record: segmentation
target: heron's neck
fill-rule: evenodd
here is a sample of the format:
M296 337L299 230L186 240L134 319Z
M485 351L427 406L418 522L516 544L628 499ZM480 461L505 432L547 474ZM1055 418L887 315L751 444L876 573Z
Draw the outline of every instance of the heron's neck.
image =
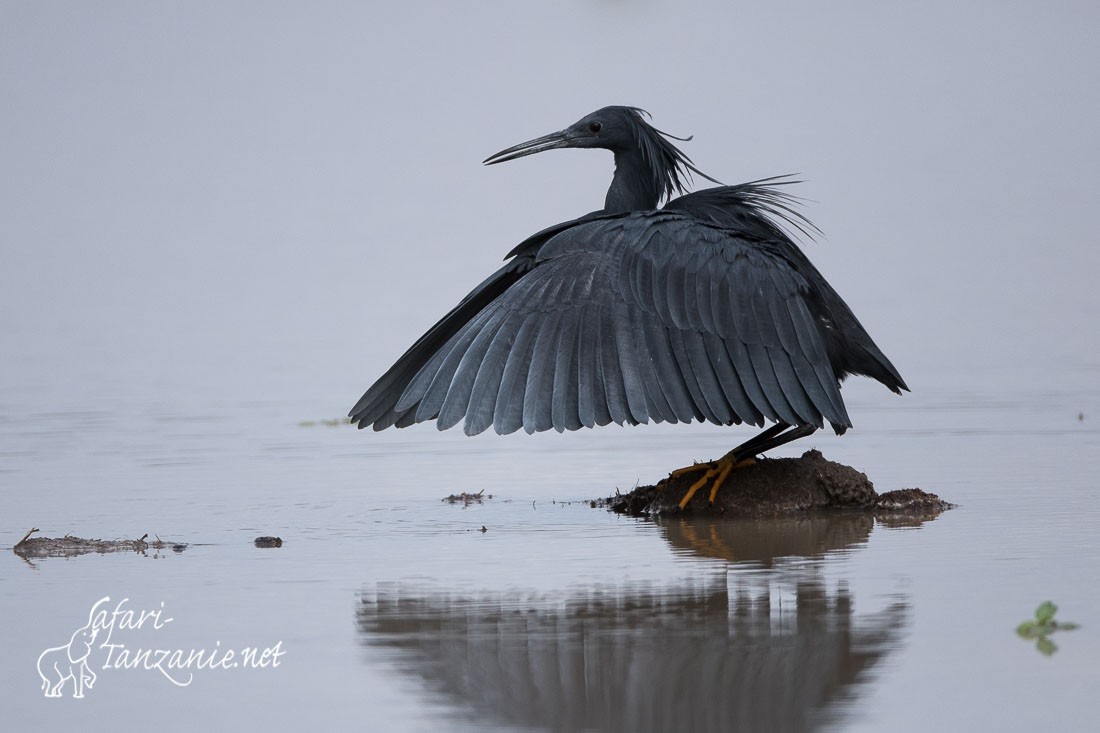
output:
M660 189L652 168L643 158L639 150L634 149L627 151L615 151L615 174L606 196L604 209L605 213L614 214L656 209L660 199Z

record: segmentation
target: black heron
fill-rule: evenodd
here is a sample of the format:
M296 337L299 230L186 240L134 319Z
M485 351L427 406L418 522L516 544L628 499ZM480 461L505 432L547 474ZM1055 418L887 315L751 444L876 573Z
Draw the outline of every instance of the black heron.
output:
M840 393L840 382L852 373L871 377L896 393L909 388L845 303L799 249L786 229L813 230L781 186L792 182L787 176L684 193L692 173L710 180L670 140L680 140L653 127L639 108L612 105L589 114L568 128L503 150L484 161L493 164L557 148L603 148L614 153L615 172L602 209L534 233L505 256L507 261L421 337L365 393L348 415L359 426L378 430L434 420L441 431L462 422L469 436L493 427L498 433L576 430L597 425L705 421L721 425L776 423L718 460L673 472L705 471L680 503L683 508L697 489L712 481L711 500L731 469L761 453L811 433L829 423L838 435L852 426Z

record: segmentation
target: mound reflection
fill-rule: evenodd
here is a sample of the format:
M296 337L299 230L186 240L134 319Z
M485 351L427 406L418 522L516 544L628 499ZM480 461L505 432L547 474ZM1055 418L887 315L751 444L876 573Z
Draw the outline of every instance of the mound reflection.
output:
M810 515L790 518L744 519L731 520L707 518L662 518L657 521L661 534L675 552L700 557L724 560L731 563L755 562L767 568L775 567L777 560L791 557L811 559L821 558L828 554L855 550L865 545L875 525L874 516L864 512Z

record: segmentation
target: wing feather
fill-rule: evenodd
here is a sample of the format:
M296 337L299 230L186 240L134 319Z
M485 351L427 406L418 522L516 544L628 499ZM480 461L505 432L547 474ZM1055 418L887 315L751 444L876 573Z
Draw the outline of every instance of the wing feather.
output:
M636 422L646 423L651 419L657 422L662 421L662 413L656 410L648 394L645 377L638 366L637 341L631 310L625 302L615 303L612 318L613 339L616 352L616 363L623 378L626 401L626 410Z
M583 427L592 427L596 425L606 425L612 421L608 404L606 384L613 379L604 373L601 356L601 331L603 327L599 306L587 306L582 310L578 338L576 366L579 398L578 416Z
M746 345L749 358L761 389L778 420L791 425L800 424L798 417L791 408L781 387L766 347L757 341Z
M544 315L540 320L540 328L533 348L531 367L528 373L525 391L523 413L523 427L528 434L553 428L552 404L554 377L554 351L557 345L558 335L558 325L563 311L555 310Z
M714 423L723 425L735 422L735 414L726 397L710 355L704 342L705 334L697 330L689 330L682 333L684 351L691 369L695 375L706 409L707 419Z
M494 312L487 308L451 339L441 352L442 358L435 357L428 366L434 366L438 359L438 366L430 375L430 380L424 396L419 402L416 409L416 422L437 418L447 397L454 376L468 348Z
M650 339L647 333L647 324L654 321L652 314L646 313L639 308L627 309L633 329L632 343L637 346L633 349L634 363L622 362L624 373L628 370L635 370L640 377L645 390L648 414L657 422L676 422L676 416L660 384L660 377L656 370L654 349L656 345L649 343Z
M804 356L828 402L828 410L819 403L823 414L835 425L851 425L839 389L839 381L827 357L824 343L815 321L804 300L797 298L789 298L786 304L791 315L800 351Z
M504 311L498 308L491 313L484 326L477 330L467 349L462 355L447 391L446 397L437 417L437 425L441 431L453 426L466 417L470 404L470 396L479 370L489 347L504 321Z
M764 424L764 416L755 406L747 394L740 378L735 370L725 343L714 333L704 333L702 337L712 366L724 394L735 416L734 422L745 422L759 426Z
M714 423L719 423L718 419L710 408L690 357L685 341L685 331L675 328L669 328L667 332L669 342L676 366L679 372L679 378L685 386L691 401L692 412L701 419Z
M630 409L630 400L627 394L622 371L619 365L618 351L615 342L615 325L608 308L599 308L595 319L598 323L597 334L598 343L597 358L601 385L603 386L607 412L610 421L620 425L637 423Z
M788 353L782 349L774 348L768 348L767 353L780 388L792 413L796 416L796 422L786 421L790 424L805 424L823 427L821 416L811 402Z
M517 333L524 321L520 318L504 318L499 328L486 349L477 369L465 414L464 430L468 436L478 434L494 424L496 405L496 399L499 394L503 376L512 352Z
M539 330L540 313L526 315L517 333L502 376L494 409L494 430L500 434L509 434L523 427L524 396L528 374L531 367L533 349L536 336Z
M579 415L579 386L577 378L577 370L574 365L577 357L577 338L579 330L581 310L575 309L562 312L559 328L559 334L556 354L553 360L553 393L551 405L552 426L559 432L579 429L582 425Z

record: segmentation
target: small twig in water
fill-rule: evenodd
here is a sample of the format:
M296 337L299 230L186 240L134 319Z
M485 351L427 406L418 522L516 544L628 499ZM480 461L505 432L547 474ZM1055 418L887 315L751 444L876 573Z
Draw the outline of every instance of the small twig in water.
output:
M32 528L25 534L21 540L14 545L15 548L17 548L24 544L33 533L41 531L37 528Z

